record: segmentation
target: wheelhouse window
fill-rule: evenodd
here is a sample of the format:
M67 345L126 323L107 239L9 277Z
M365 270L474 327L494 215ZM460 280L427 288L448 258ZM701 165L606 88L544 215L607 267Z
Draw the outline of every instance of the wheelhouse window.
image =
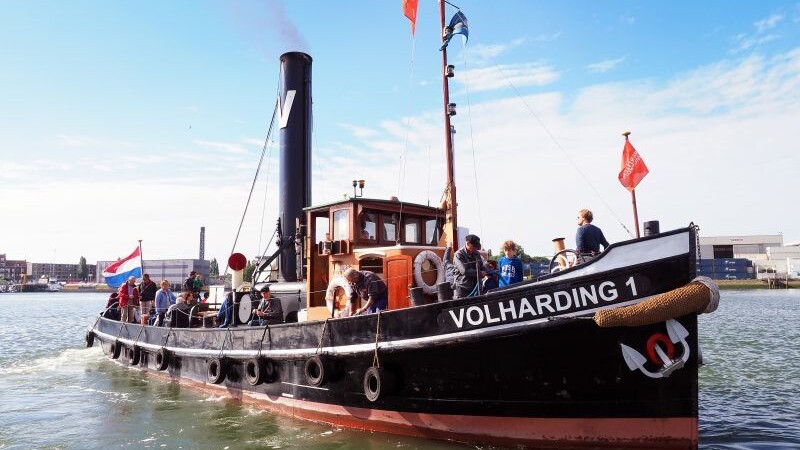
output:
M377 213L365 211L359 215L359 223L360 231L359 237L364 240L375 241L377 240Z
M349 210L344 209L340 210L334 211L333 216L333 233L332 240L349 240Z
M367 270L377 274L383 274L383 259L379 257L374 257L368 256L363 258L359 262L359 270Z
M437 245L439 241L441 234L441 228L439 225L439 219L426 219L425 222L425 229L426 243L429 245Z
M315 222L315 238L316 242L320 242L326 240L326 234L330 233L329 228L330 221L328 217L322 216L318 216L314 218Z
M381 239L383 243L391 244L395 244L397 241L397 234L398 230L397 223L397 218L395 214L381 214L382 230L382 234Z
M419 220L416 218L407 218L403 221L405 221L404 229L405 243L420 243L420 229Z

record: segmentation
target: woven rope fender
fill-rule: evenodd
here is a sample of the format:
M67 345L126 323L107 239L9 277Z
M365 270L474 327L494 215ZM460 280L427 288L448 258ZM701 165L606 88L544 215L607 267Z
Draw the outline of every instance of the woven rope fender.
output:
M641 326L661 322L693 313L710 313L717 309L719 298L719 291L717 285L707 277L698 277L687 285L653 297L632 306L599 311L595 313L594 320L600 327Z

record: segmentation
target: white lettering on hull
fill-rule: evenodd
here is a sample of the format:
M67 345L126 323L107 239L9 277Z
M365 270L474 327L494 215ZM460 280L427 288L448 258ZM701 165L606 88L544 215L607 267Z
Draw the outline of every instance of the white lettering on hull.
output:
M601 301L607 303L615 302L621 298L619 289L613 281L605 281L600 283L546 293L536 294L532 301L525 297L517 299L508 299L477 305L470 305L455 309L447 310L452 325L459 329L469 326L473 327L510 321L527 320L543 316L573 312L592 309L601 305ZM638 293L635 283L634 277L630 277L622 289L626 287L632 297L637 297Z

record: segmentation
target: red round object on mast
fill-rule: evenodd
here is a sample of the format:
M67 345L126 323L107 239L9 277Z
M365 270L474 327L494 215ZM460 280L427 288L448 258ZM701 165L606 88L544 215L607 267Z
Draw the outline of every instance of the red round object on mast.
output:
M233 253L228 260L228 266L233 270L242 270L246 267L247 263L247 258L243 254L239 253Z

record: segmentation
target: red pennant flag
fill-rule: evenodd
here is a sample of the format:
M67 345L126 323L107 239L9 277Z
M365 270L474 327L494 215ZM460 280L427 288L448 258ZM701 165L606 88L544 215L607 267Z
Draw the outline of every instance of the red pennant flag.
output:
M639 182L650 172L639 154L626 137L623 153L621 167L618 178L622 185L630 191L633 191Z
M417 15L418 4L418 0L401 0L404 14L411 22L412 32L412 36L415 32L415 27Z

